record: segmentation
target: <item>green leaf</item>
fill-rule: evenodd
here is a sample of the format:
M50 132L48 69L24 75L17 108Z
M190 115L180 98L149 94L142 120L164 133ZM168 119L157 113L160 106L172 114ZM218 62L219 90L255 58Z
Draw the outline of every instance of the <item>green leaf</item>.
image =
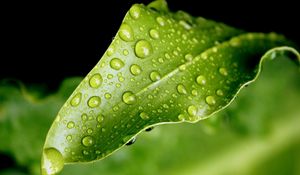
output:
M44 148L42 162L42 174L54 174L62 170L64 164L80 162L89 162L101 159L109 155L124 145L146 128L164 123L195 122L205 119L229 105L241 88L255 80L261 70L261 66L264 61L289 54L296 57L295 61L299 63L300 57L297 51L290 47L280 47L271 49L276 46L293 45L282 36L272 33L268 34L256 33L246 33L222 24L200 18L195 18L182 11L175 13L169 12L164 1L155 1L148 7L139 4L132 6L126 15L115 38L99 62L80 84L60 110L48 133ZM258 59L265 53L263 57Z

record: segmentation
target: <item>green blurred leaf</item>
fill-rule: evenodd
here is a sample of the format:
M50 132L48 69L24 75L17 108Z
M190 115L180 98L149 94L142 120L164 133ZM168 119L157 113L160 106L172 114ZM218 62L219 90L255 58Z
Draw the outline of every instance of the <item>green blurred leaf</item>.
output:
M147 7L143 5L133 5L126 15L116 36L106 52L99 62L79 85L61 109L52 125L45 142L42 163L42 174L54 174L60 171L65 164L80 162L89 162L106 157L124 145L146 128L164 123L185 122L195 122L207 118L229 105L241 88L255 80L261 70L262 62L289 54L295 56L298 65L300 60L299 52L290 47L271 48L284 45L293 45L283 37L274 33L267 34L257 33L245 33L240 30L232 28L223 24L210 21L200 18L195 18L184 12L180 11L176 13L169 12L165 1L158 0L152 3Z
M4 152L9 155L12 155L19 165L26 168L33 173L39 174L40 159L43 142L46 136L48 128L49 128L57 112L62 104L83 78L71 78L64 80L57 94L50 95L41 99L37 98L39 96L40 88L29 88L33 91L28 91L21 83L11 80L2 80L0 83L0 152Z

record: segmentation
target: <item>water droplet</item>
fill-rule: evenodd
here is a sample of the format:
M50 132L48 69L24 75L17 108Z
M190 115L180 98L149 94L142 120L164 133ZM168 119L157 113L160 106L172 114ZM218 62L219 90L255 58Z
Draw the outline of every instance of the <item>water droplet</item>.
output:
M183 94L187 94L187 92L185 86L181 84L179 84L178 83L177 88L178 93Z
M107 56L111 56L114 52L114 48L115 47L111 46L107 49L106 55L107 53Z
M92 136L85 136L84 138L83 136L82 143L83 145L87 147L89 147L93 145L94 144L94 140Z
M155 29L151 29L149 32L151 38L155 39L159 39L159 32Z
M113 58L110 62L111 69L112 68L116 70L120 70L124 65L124 62L118 58Z
M185 58L187 61L192 61L193 57L191 54L187 54L186 53Z
M93 132L93 129L89 128L88 130L87 128L87 133L90 134Z
M153 51L152 46L148 41L144 40L141 40L137 42L135 46L135 52L136 56L140 58L144 58L150 55Z
M126 143L127 146L132 145L134 142L135 144L136 138L137 137L133 137L130 141Z
M112 79L113 77L113 75L112 74L108 74L107 77L108 79Z
M127 104L134 104L136 101L136 97L134 93L130 91L128 91L124 93L122 97L123 102Z
M164 61L164 59L162 58L158 58L158 62L161 63L165 62Z
M185 118L184 114L180 114L179 113L178 118L180 121L184 121L185 119Z
M134 76L135 74L135 76L140 74L142 71L141 67L138 65L134 64L130 66L130 71Z
M71 122L68 122L67 126L69 129L74 128L75 124L73 121L69 121Z
M186 69L186 65L184 64L182 65L180 65L179 68L180 71L185 71Z
M217 95L219 96L223 96L224 94L222 90L220 89L219 88L216 92Z
M165 20L161 17L157 17L156 19L157 23L161 26L164 26L165 24Z
M129 54L129 51L126 49L123 50L123 55L126 56Z
M136 5L135 5L131 7L129 11L130 16L134 19L138 19L140 15L140 8Z
M191 116L196 116L197 115L197 111L198 111L197 107L193 105L192 105L188 107L188 114Z
M160 80L161 76L160 75L157 71L152 71L150 74L150 78L152 81L156 81Z
M74 107L79 105L81 101L82 95L82 93L78 93L71 99L70 103L72 107L73 106Z
M221 67L220 69L219 67L219 73L224 76L227 76L228 74L228 73L226 69L226 68Z
M139 118L142 118L144 120L148 120L150 118L148 114L144 112L141 112L139 116L141 117Z
M97 120L100 124L104 119L104 116L100 114L100 115L97 116Z
M57 149L53 148L47 148L43 150L42 165L42 174L45 175L53 175L58 173L63 169L64 165L64 159L62 155Z
M125 41L133 41L134 37L134 34L132 29L128 24L124 23L123 23L120 28L119 31L119 33L118 33L121 39Z
M200 85L205 85L206 83L206 79L203 75L199 75L196 79L196 82Z
M179 24L187 30L190 30L192 27L188 22L181 20L180 19Z
M205 99L207 104L211 105L215 105L216 103L216 101L214 97L212 96L207 96L206 99Z
M110 99L111 98L111 94L109 93L105 93L104 97L107 99Z
M66 138L69 142L72 141L72 135L68 135Z
M81 115L81 117L82 121L86 121L88 117L87 116L85 113Z
M192 90L192 95L197 96L198 94L197 90L195 89Z
M101 86L99 85L101 85L103 80L101 75L98 73L94 74L89 80L89 85L93 88L97 88Z
M101 102L101 98L98 96L93 96L91 97L90 97L87 103L89 107L94 108L99 106Z
M87 150L83 150L82 153L84 155L89 155L89 152Z

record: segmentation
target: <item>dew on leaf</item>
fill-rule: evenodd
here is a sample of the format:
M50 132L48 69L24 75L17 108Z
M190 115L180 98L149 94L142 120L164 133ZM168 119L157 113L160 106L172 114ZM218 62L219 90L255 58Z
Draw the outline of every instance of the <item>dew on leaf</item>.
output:
M136 5L135 5L131 7L129 11L130 16L134 19L138 19L141 13L141 12L140 8Z
M130 66L130 71L134 76L135 74L135 76L140 74L142 71L141 67L139 65L135 64L134 64Z
M178 84L177 86L177 90L179 94L187 94L187 91L184 85L182 84Z
M149 32L151 38L155 39L159 39L159 32L155 29L151 29Z
M67 126L69 129L74 128L75 124L73 121L69 121L71 122L68 122Z
M93 88L97 88L101 86L103 79L102 81L102 77L99 73L95 73L97 74L92 75L90 79L89 80L89 85Z
M205 76L201 75L200 75L196 78L196 82L200 85L205 85L206 84L206 80Z
M71 106L75 107L79 105L81 101L82 95L82 93L77 93L71 100L70 102Z
M98 96L93 96L91 97L90 97L87 103L89 107L94 108L99 106L101 102L101 98Z
M150 119L149 118L149 115L147 113L143 112L142 111L139 115L141 119L146 120Z
M208 105L215 105L216 103L216 101L214 97L212 96L207 96L205 100Z
M47 148L43 150L42 165L42 175L51 175L56 174L61 171L64 166L64 159L61 153L57 149L53 148Z
M136 97L134 93L130 91L126 91L128 92L123 93L122 99L124 103L129 104L134 104L136 101Z
M85 147L89 147L93 145L94 144L94 140L92 136L86 136L82 138L82 143Z
M140 58L144 58L150 56L152 54L153 50L152 45L146 40L141 40L137 42L135 46L135 52L136 56Z
M152 81L156 81L160 80L161 76L160 75L157 71L152 71L150 74L150 78Z
M110 62L110 66L112 69L119 70L124 66L124 62L118 58L113 58Z
M120 28L119 31L119 33L118 33L121 39L128 42L129 41L133 41L134 37L134 34L132 28L130 27L131 26L125 23L123 23Z

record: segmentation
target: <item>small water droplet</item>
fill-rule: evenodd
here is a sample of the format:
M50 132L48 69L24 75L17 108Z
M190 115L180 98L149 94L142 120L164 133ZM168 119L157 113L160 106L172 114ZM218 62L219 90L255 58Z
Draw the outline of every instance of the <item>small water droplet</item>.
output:
M151 38L155 39L159 39L159 32L155 29L151 29L149 32Z
M192 95L197 96L198 94L197 90L195 89L192 90Z
M201 75L200 75L196 78L196 82L200 85L205 85L206 84L206 80L205 76Z
M152 81L156 81L160 80L161 76L160 75L157 71L152 71L150 74L150 78Z
M101 98L98 96L93 96L91 97L90 97L87 103L89 107L94 108L99 106L101 102Z
M72 141L72 135L68 135L66 138L69 142Z
M97 116L97 120L100 124L104 119L104 116L100 114Z
M94 140L92 136L85 136L84 138L83 136L82 143L83 145L87 147L89 147L93 145L94 144Z
M136 5L135 5L131 7L129 11L130 16L134 19L138 19L140 15L141 11L140 13L140 8Z
M185 119L185 118L184 114L180 114L179 113L178 118L180 121L184 121Z
M94 133L93 132L93 129L89 128L88 130L87 128L87 133L90 134Z
M132 145L134 142L135 144L136 138L137 137L133 137L130 141L126 143L127 146Z
M219 96L223 96L224 94L222 90L220 89L219 88L216 92L217 95Z
M185 71L186 69L186 65L184 64L182 65L180 65L179 68L180 71Z
M216 101L214 97L212 96L207 96L205 100L207 104L211 105L215 105L216 103Z
M114 48L115 47L111 46L107 49L106 55L107 53L107 56L111 56L114 52Z
M122 97L123 102L127 104L134 104L136 101L136 97L134 93L130 91L128 91L124 93Z
M102 81L102 76L98 73L94 74L89 80L89 84L92 88L96 88L100 87L100 84L101 86L103 79Z
M111 99L111 94L109 93L105 93L104 96L106 99Z
M135 46L135 53L137 57L142 58L148 57L148 56L152 54L153 51L152 46L148 41L144 40L141 40L137 42Z
M118 58L113 58L110 62L110 66L112 69L119 70L124 66L124 62Z
M183 94L187 94L187 92L185 86L183 84L179 84L178 83L177 88L178 93Z
M139 65L135 64L134 64L130 66L130 71L134 76L135 74L135 76L140 74L142 71L141 67Z
M72 107L73 106L74 107L79 105L81 101L82 95L82 93L78 93L71 99L70 103Z
M141 112L139 116L141 117L139 118L142 118L144 120L148 120L150 118L148 114L144 112Z
M129 24L123 23L120 28L119 31L119 33L118 33L121 39L128 42L129 41L133 41L134 37L134 34L132 28L128 25Z
M227 69L223 67L219 68L219 73L224 76L227 76L228 74Z
M86 121L88 117L85 113L81 115L81 117L82 121Z
M191 54L187 54L186 53L185 58L187 61L192 61L193 57Z
M165 62L164 61L164 59L162 58L158 58L158 62L161 63Z
M165 20L161 17L157 17L156 19L157 23L161 26L164 26L165 24Z
M188 114L191 116L196 116L197 115L197 111L198 111L197 107L193 105L192 105L188 107Z
M47 148L43 150L42 165L42 174L45 175L53 175L58 173L63 169L64 165L64 159L61 153L57 149L53 148Z
M68 122L67 126L69 129L74 128L75 124L73 121L69 121L71 122Z
M126 49L123 50L123 55L126 56L129 54L129 51Z
M113 77L113 75L112 74L108 74L107 77L108 79L112 79Z

